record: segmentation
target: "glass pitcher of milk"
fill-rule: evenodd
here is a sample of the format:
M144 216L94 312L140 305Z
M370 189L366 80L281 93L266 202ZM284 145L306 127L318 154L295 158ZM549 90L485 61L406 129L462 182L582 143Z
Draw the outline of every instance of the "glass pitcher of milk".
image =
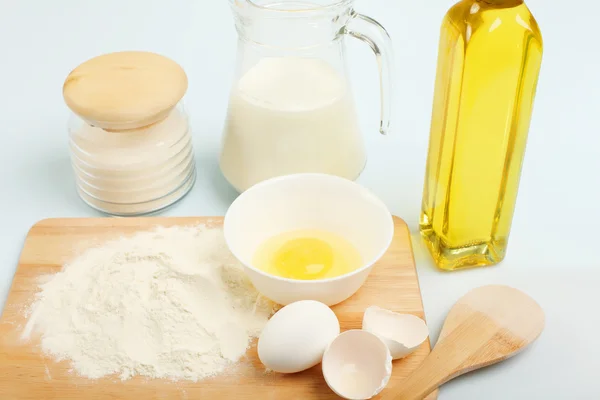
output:
M240 192L263 180L287 174L313 172L330 174L356 180L366 164L366 153L346 72L345 39L348 35L366 42L376 54L380 72L381 90L381 112L380 133L385 134L389 128L391 86L392 52L390 37L384 28L375 20L357 13L353 9L354 0L230 0L239 36L236 77L231 92L220 157L220 167L227 180Z

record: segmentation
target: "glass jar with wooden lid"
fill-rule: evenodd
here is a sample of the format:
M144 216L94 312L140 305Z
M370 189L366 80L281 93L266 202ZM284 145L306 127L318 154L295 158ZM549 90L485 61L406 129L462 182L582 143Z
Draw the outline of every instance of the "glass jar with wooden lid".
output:
M195 182L195 165L189 120L181 101L187 89L187 77L183 69L175 62L163 56L148 52L127 51L102 55L86 61L71 72L64 83L63 94L67 106L74 112L69 124L70 153L79 195L90 206L108 214L124 216L153 213L171 205L187 194Z

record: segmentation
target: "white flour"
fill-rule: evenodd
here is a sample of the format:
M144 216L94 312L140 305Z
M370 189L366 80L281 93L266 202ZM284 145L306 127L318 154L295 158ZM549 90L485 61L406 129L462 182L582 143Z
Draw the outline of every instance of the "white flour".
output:
M273 304L261 298L244 274L242 268L225 246L222 230L200 227L160 229L107 243L100 247L90 249L67 265L58 273L42 283L23 337L28 338L34 333L40 333L42 350L60 360L71 360L74 371L89 378L98 378L117 373L122 380L137 375L158 378L197 380L220 372L243 356L252 338L259 334L273 310Z

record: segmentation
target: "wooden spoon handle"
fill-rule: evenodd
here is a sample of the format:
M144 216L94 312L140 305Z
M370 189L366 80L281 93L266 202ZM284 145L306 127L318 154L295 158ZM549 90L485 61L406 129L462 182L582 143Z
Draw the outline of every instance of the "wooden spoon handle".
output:
M432 352L416 370L407 378L399 383L399 387L394 389L389 395L383 397L384 400L421 400L442 384L470 370L466 365L474 350L480 349L490 339L492 332L488 332L488 327L486 323L482 323L476 318L458 325L446 336L439 340Z
M542 332L544 325L544 313L540 306L531 298L518 290L509 287L493 285L472 290L458 301L449 313L435 348L420 366L404 381L399 382L398 386L385 392L383 399L390 400L421 400L431 393L437 387L462 374L497 363L513 356L536 339Z
M449 375L456 369L456 365L449 365L447 360L442 351L436 351L438 347L436 347L417 369L411 373L409 377L399 383L398 387L391 390L389 394L383 392L382 400L422 400L437 388L451 378Z

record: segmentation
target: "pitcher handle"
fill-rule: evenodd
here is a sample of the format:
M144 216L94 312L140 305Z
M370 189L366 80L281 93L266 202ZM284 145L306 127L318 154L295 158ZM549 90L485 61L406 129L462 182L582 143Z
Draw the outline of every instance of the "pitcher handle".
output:
M392 107L392 89L393 51L390 37L386 29L377 21L367 16L358 13L352 9L350 21L344 29L344 33L354 37L368 44L376 55L380 78L380 94L381 110L380 133L384 135L388 133L390 129L390 119Z

